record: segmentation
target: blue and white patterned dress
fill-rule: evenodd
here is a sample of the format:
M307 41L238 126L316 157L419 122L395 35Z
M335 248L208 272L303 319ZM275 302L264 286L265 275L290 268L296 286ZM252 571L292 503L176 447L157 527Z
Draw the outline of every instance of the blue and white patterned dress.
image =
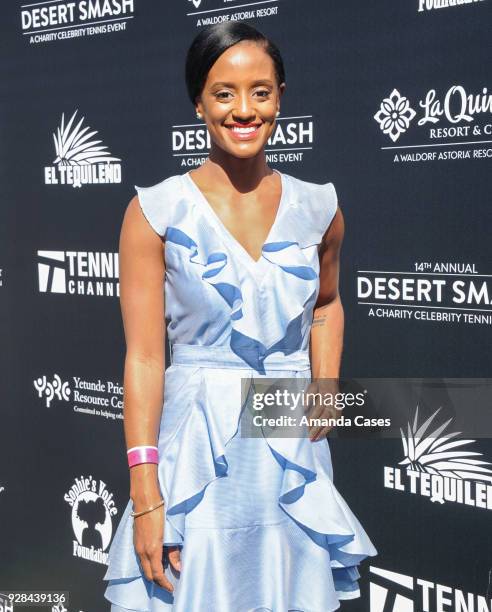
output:
M173 594L145 578L133 544L132 500L128 501L110 548L105 597L112 602L111 611L134 610L145 612L327 612L340 607L340 600L360 597L358 563L378 553L362 526L334 486L329 444L326 438L311 443L308 437L241 437L241 380L245 377L310 378L309 344L313 310L319 290L319 266L318 247L337 210L337 195L332 183L317 185L281 172L282 192L278 214L256 262L225 227L187 171L145 188L136 186L143 212L153 229L165 240L165 314L172 358L165 374L164 404L160 426L158 478L165 504L164 544L181 546L182 571L178 574L168 565L164 571L175 588Z

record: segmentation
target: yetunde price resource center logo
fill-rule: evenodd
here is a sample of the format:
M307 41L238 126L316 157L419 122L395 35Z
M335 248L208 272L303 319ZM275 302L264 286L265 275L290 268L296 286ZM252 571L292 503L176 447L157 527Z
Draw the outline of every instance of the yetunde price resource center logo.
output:
M393 162L400 163L451 160L484 159L492 157L492 95L485 86L480 92L469 92L462 85L456 84L439 93L436 89L431 89L419 99L412 100L403 92L395 88L381 100L379 108L372 118L378 123L382 133L394 144L380 147L393 153Z
M401 431L404 457L398 464L403 467L384 466L384 484L385 488L428 498L431 502L440 504L455 503L488 510L492 510L492 475L491 462L479 459L483 453L466 449L476 440L469 439L456 439L460 432L446 431L452 419L449 419L431 431L431 424L441 408L437 410L419 426L418 419L418 406L412 423L408 423L407 432Z
M43 401L45 408L51 408L56 407L60 404L65 405L70 404L74 412L85 415L94 416L115 420L123 420L123 387L119 382L96 380L86 380L78 376L74 376L68 380L63 380L59 373L51 376L41 375L32 382L39 399Z
M53 136L54 145L56 156L52 165L44 168L44 179L46 185L70 185L74 188L89 184L107 184L122 183L121 159L111 155L100 139L92 139L98 132L87 126L83 127L84 117L80 118L75 125L76 109L66 126L64 112L62 115L60 124Z
M96 479L90 474L88 477L82 476L75 478L74 482L69 491L64 495L64 499L71 508L71 520L74 536L72 543L72 555L93 562L108 565L108 554L107 550L110 544L113 530L112 518L119 513L113 498L113 493L109 491L105 482Z

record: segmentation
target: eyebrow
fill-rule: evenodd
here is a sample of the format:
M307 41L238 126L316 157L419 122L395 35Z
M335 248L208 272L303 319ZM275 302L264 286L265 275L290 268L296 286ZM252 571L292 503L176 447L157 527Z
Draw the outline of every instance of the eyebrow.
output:
M267 85L272 85L272 81L268 79L261 79L253 82L253 86L264 84ZM214 82L211 87L221 86L230 87L235 87L234 83L226 82Z

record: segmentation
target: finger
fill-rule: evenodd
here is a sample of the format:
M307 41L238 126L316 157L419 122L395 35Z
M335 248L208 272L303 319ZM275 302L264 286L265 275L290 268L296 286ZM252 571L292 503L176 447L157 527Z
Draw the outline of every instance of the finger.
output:
M151 555L150 560L151 570L152 576L152 580L160 586L171 592L175 589L173 586L165 575L161 555L161 548Z
M176 571L180 572L182 567L181 562L181 560L180 551L178 547L169 547L168 557L171 564L174 568Z
M312 408L310 412L307 416L308 420L307 427L308 433L308 437L312 439L313 436L320 427L320 426L315 424L315 420L321 416L322 411L318 405L317 405Z
M310 432L310 437L312 441L314 441L320 439L328 434L333 428L334 427L329 425L323 426L317 425L319 426L313 426Z
M319 418L323 416L325 411L325 407L318 403L314 405L309 416L313 418Z
M306 388L304 391L303 398L303 402L302 404L305 412L307 412L313 404L314 402L314 398L313 394L314 394L316 390L314 386L314 383L310 383Z
M152 581L153 577L152 576L152 571L150 562L146 554L140 554L139 557L142 567L143 572L147 580Z
M308 420L307 428L308 426L309 437L312 437L313 433L321 427L320 425L316 425L316 419L320 419L323 415L324 411L322 406L317 405L313 408L307 416Z

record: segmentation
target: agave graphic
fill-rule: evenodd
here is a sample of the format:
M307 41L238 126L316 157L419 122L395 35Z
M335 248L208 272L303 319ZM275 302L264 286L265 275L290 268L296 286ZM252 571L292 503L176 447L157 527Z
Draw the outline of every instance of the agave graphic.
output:
M414 417L413 427L409 422L407 436L401 430L405 459L399 462L400 465L408 465L407 469L460 479L477 480L492 482L492 470L484 466L492 464L490 462L469 458L474 455L482 456L480 452L457 450L450 450L475 442L475 440L463 439L450 442L448 441L463 432L452 432L440 437L441 433L447 428L452 419L448 420L432 432L426 433L429 428L430 424L441 408L436 411L418 428L418 405Z
M69 165L87 165L102 162L117 161L121 161L120 158L111 156L109 152L104 150L108 147L100 144L102 140L88 140L94 135L98 133L97 131L86 132L91 128L87 127L80 129L85 117L82 117L76 126L71 128L78 110L77 108L66 126L65 125L64 113L62 113L61 125L57 128L57 132L53 134L54 143L57 156L53 163L64 166Z

